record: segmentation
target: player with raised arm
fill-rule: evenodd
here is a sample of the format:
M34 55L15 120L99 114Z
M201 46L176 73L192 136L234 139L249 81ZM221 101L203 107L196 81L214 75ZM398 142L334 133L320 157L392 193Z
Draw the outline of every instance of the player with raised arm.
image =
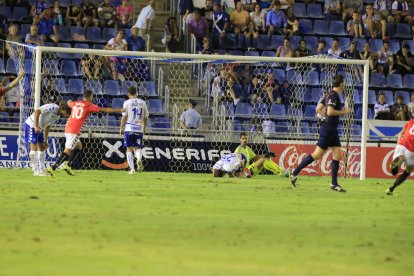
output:
M398 136L397 145L394 152L393 159L390 165L392 175L397 175L400 167L404 161L406 167L402 174L398 176L394 183L386 192L387 195L392 195L395 188L404 182L408 177L411 173L414 168L414 119L407 122L403 129Z
M95 112L112 113L118 113L123 112L123 109L102 108L93 104L93 93L89 90L85 90L83 94L83 99L75 101L68 100L67 104L71 109L71 113L68 121L65 128L65 148L63 154L62 152L55 164L51 167L47 168L47 172L52 176L55 176L55 171L62 163L68 159L68 163L62 168L70 175L74 175L71 168L73 162L76 158L77 154L82 150L82 145L79 139L82 127L85 121L91 113Z
M49 145L47 143L50 126L53 124L61 117L67 118L70 114L70 110L67 105L63 103L59 106L53 103L43 105L35 111L25 122L25 135L26 143L30 143L30 151L29 155L34 173L34 176L46 176L45 167L45 158L46 154L45 151Z
M291 184L296 187L297 176L300 172L303 169L314 161L320 159L327 149L331 146L333 158L331 165L332 182L330 187L333 191L346 192L338 183L337 178L339 167L339 163L342 157L341 152L341 146L338 132L339 116L351 113L351 109L344 107L341 111L340 106L340 99L339 94L343 92L344 88L344 77L341 75L337 75L333 77L332 83L333 87L330 93L326 96L324 106L326 106L326 117L320 129L320 136L316 148L312 154L307 155L297 167L291 172L290 177Z
M120 128L120 135L124 134L124 144L127 149L127 161L130 169L128 174L135 174L134 161L134 154L137 160L137 170L142 169L142 153L141 149L143 144L143 136L146 130L148 117L148 111L146 103L141 99L137 98L137 92L135 87L128 87L127 91L128 93L128 100L124 102L123 107L125 111L122 115L121 123Z
M22 79L24 75L24 70L20 71L17 77L11 82L8 85L4 86L0 85L0 106L2 106L3 101L4 97L9 90L18 85L18 82Z
M246 132L242 132L240 135L240 144L233 153L239 153L244 155L247 159L245 164L246 168L250 170L251 175L257 175L265 169L271 172L275 175L282 176L288 176L288 172L284 170L279 166L272 160L270 158L275 156L274 152L269 152L265 154L260 155L256 155L253 151L248 145L248 136Z
M230 153L231 154L224 155L220 160L215 163L212 169L213 175L213 177L222 177L226 174L230 177L250 177L249 173L244 171L245 166L247 159L245 155L244 154L240 154Z

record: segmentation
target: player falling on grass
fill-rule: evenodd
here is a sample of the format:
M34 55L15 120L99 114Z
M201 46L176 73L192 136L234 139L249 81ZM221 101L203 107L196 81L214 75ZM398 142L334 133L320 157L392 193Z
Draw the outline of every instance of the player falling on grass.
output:
M11 82L6 86L2 86L0 82L0 105L3 105L1 104L3 101L4 97L8 91L17 86L19 81L23 78L24 74L24 71L20 71L17 77Z
M30 152L29 154L34 174L34 176L46 176L45 163L46 150L48 146L47 142L50 125L54 124L60 117L68 118L70 111L67 105L63 104L63 103L59 106L53 103L43 105L35 111L25 122L25 135L26 143L30 143Z
M297 167L291 172L290 177L291 184L296 187L297 176L300 172L303 169L314 161L320 159L326 150L331 146L333 158L331 165L332 182L330 187L333 191L346 192L338 183L337 178L339 167L339 163L342 158L341 151L341 146L338 132L339 116L351 113L351 109L344 107L341 111L340 106L340 99L339 95L344 89L344 79L342 75L337 75L333 77L332 83L333 87L330 93L328 93L323 104L326 108L326 117L320 129L320 136L316 148L312 154L307 155Z
M274 152L269 152L265 154L261 155L256 155L253 151L248 145L248 137L247 133L243 132L240 135L240 144L233 153L240 153L246 156L247 160L246 161L246 168L250 170L251 175L257 175L261 173L265 169L271 172L275 175L282 176L289 176L288 171L284 170L279 166L270 158L275 156Z
M128 100L124 102L123 107L125 111L122 115L121 123L120 128L120 135L124 134L124 144L127 149L127 161L130 169L128 174L135 174L134 161L134 154L137 161L137 170L142 169L142 152L141 150L143 142L143 136L145 133L147 124L148 116L148 111L146 103L142 100L137 98L137 92L135 87L128 87L127 91L128 93Z
M390 166L392 175L397 175L400 167L404 161L406 167L402 174L398 176L394 183L386 192L387 195L392 195L395 188L404 182L411 173L414 167L414 118L405 125L403 129L398 136L397 145L394 152L393 159Z
M68 159L67 163L63 169L70 175L74 175L71 168L73 162L76 158L77 154L82 150L82 145L79 139L82 127L85 121L91 113L97 112L110 113L119 113L123 111L123 109L102 108L93 104L93 93L89 90L85 90L83 94L83 99L75 101L68 100L67 104L71 109L71 113L68 121L65 128L65 148L63 153L59 157L55 164L51 167L47 168L47 172L52 176L56 175L55 174L55 170L64 162Z
M213 177L222 177L227 174L230 177L250 177L249 170L244 170L247 159L244 154L239 154L231 153L224 156L218 161L214 165L212 169Z

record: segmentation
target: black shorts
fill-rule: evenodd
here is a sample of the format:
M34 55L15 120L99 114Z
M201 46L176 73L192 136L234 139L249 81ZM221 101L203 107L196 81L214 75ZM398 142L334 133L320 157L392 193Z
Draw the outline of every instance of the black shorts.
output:
M338 132L338 127L339 126L330 124L324 123L320 129L320 134L319 139L317 143L317 147L318 146L324 150L326 150L330 147L340 147L341 145Z

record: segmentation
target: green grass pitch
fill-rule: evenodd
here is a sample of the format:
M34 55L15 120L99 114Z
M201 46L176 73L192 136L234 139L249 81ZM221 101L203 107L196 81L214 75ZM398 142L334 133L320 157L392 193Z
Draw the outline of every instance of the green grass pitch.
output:
M288 179L271 176L260 176L249 179L214 179L209 174L142 173L131 176L125 172L93 171L77 171L73 178L59 171L56 178L32 177L29 170L0 170L0 275L377 275L413 275L414 251L414 188L411 179L397 189L394 196L385 196L384 192L393 180L369 179L363 182L355 179L339 179L348 193L338 193L328 190L329 178L299 177L297 189L291 188Z

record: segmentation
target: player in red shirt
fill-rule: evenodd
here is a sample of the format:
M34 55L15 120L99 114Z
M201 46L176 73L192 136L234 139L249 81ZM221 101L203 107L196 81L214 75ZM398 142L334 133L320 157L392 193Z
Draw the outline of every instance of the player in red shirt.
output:
M414 118L405 125L403 129L400 133L398 137L397 145L394 152L393 159L390 166L392 175L397 175L399 169L404 161L406 167L403 173L400 175L398 177L394 183L386 192L387 195L392 195L395 188L404 182L411 173L414 168Z
M80 150L82 150L82 145L79 139L82 127L85 121L91 113L97 113L101 112L106 113L120 113L124 111L123 109L103 108L92 104L93 98L93 94L90 90L86 90L83 94L83 100L71 101L70 99L67 104L71 109L71 114L65 128L65 139L66 139L64 152L61 154L56 162L53 166L48 168L47 171L51 176L54 176L54 171L68 158L68 162L64 169L69 175L73 175L71 167L72 163L75 159Z
M5 87L0 85L0 106L5 106L4 101L4 96L9 90L18 85L18 83L22 78L24 75L24 71L20 71L17 77L11 82L6 86Z

